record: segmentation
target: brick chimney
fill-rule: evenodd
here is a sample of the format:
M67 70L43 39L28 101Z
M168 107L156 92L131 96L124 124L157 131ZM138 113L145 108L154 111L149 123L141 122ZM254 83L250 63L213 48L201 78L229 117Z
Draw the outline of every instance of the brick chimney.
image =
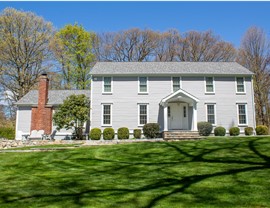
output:
M47 106L48 98L49 79L48 78L46 73L44 73L40 76L39 80L38 97L38 105L32 107L32 112L31 127L31 131L34 130L44 130L45 134L51 134L52 126L52 108L51 106Z

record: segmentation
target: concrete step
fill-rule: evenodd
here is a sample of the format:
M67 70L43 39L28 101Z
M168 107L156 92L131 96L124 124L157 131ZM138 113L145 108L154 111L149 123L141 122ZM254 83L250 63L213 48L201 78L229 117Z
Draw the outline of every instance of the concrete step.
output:
M199 136L198 132L192 131L166 131L168 132L163 132L163 138L166 140L175 140L192 139L197 139L201 137Z

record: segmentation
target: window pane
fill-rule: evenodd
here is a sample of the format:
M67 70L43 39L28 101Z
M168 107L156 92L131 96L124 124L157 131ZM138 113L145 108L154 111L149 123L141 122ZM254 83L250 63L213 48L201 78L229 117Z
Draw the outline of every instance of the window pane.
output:
M140 85L140 92L147 92L147 86L145 85Z

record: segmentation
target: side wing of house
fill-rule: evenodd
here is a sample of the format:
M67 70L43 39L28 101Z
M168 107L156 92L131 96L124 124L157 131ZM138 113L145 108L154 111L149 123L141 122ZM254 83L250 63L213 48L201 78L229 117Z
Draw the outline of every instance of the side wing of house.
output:
M31 115L32 115L31 111L31 107L29 106L18 106L16 116L16 132L15 139L17 140L21 140L23 134L30 134L31 122Z

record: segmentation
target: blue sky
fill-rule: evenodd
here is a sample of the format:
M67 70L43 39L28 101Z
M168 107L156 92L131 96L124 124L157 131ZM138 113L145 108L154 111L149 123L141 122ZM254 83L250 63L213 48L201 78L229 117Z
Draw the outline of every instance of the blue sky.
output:
M69 23L72 24L76 22L83 25L87 30L98 32L115 31L132 28L132 27L147 28L160 31L164 31L168 29L175 28L182 32L193 30L201 31L212 30L215 34L219 35L225 40L230 42L239 47L242 36L249 27L255 25L263 28L269 36L270 32L270 2L84 2L29 2L5 2L0 2L0 10L9 7L35 12L36 14L44 17L47 21L51 21L56 28L60 28Z

